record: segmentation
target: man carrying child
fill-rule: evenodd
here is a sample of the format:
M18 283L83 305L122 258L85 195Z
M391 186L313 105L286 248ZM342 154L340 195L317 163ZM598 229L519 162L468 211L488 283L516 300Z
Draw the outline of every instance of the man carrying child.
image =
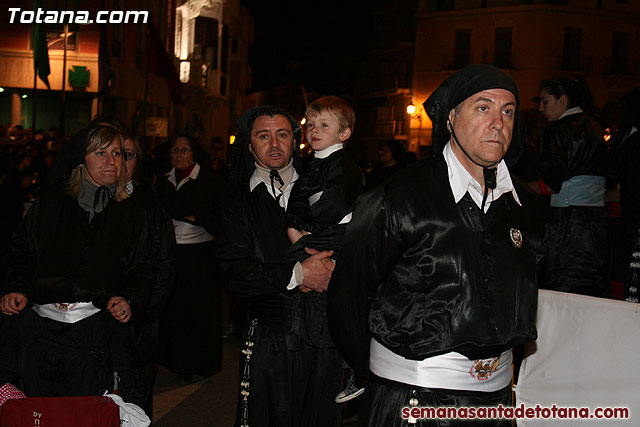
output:
M312 102L306 110L306 139L315 152L303 174L294 184L287 209L287 231L292 244L285 256L287 260L296 261L296 281L287 288L294 289L303 279L300 262L309 256L305 248L334 251L332 259L338 259L347 224L350 220L355 202L363 188L364 178L362 171L344 148L353 133L356 114L347 102L335 96L324 96ZM300 291L293 295L295 302L295 332L309 345L320 348L335 348L327 323L326 308L326 294L313 292L302 284ZM350 379L347 388L336 396L336 402L341 403L351 399L362 393L362 389L355 388L354 381Z
M299 177L293 157L294 147L300 142L301 126L284 110L271 106L260 106L247 111L238 120L238 134L231 157L230 180L237 185L236 193L222 212L222 221L217 254L222 269L227 275L229 292L249 306L248 330L245 335L243 353L244 361L237 426L340 426L340 410L333 400L342 383L342 359L334 346L314 346L297 333L303 329L297 323L303 320L311 325L315 319L299 318L298 295L312 290L319 295L326 290L333 266L332 251L309 251L315 253L298 263L285 257L291 244L287 236L286 211L294 183ZM319 342L315 330L308 341ZM294 265L298 265L298 279L294 273ZM319 324L326 324L323 317L316 320Z

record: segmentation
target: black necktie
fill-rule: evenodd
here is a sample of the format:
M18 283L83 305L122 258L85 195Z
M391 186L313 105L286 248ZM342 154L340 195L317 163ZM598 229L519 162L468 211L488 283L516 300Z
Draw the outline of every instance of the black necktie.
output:
M270 174L270 180L274 196L278 201L282 193L280 195L276 195L274 180L278 182L279 184L279 189L281 190L284 185L284 182L276 169L271 169Z
M488 194L489 189L495 189L497 184L496 180L497 170L496 168L483 168L484 184L484 191L483 198L481 206L481 211L484 212L484 207Z
M104 210L106 206L113 196L110 190L105 186L99 186L95 193L93 207L95 214L97 206L101 205L101 210Z

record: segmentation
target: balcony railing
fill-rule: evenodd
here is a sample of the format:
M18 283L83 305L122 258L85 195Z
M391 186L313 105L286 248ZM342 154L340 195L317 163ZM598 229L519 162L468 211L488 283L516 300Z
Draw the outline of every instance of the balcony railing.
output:
M208 96L217 96L226 97L228 92L228 79L226 74L218 70L210 68L204 61L198 60L190 60L190 68L188 85L197 85L204 89Z

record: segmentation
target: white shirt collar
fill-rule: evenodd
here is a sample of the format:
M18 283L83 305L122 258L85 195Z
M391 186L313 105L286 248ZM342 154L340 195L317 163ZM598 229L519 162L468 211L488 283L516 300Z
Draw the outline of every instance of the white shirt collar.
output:
M340 150L343 149L344 145L343 143L338 143L326 148L323 150L315 151L314 153L314 157L319 159L323 159L327 157L335 152Z
M267 190L270 195L275 199L281 194L283 195L279 200L279 205L286 210L289 198L294 182L300 177L294 167L292 181L282 191L276 188L275 190L276 194L274 194L273 189L270 184L270 182L264 180L256 168L250 178L249 182L249 186L250 192L254 191L256 187L262 183L264 183Z
M444 148L443 155L447 164L449 181L455 202L458 203L467 192L468 192L478 207L481 207L483 195L482 187L471 175L461 163L456 156L451 147L451 142L448 142ZM501 160L497 166L496 187L488 196L485 205L485 211L486 213L492 201L496 200L503 194L510 192L512 193L515 201L521 206L521 203L514 188L508 169L504 160Z
M197 163L195 163L194 167L188 176L187 176L180 181L180 183L176 183L176 176L175 172L177 171L173 168L164 176L167 176L169 181L178 189L187 182L189 179L194 180L196 179L199 173L200 169L200 165Z
M250 178L249 183L250 192L254 192L253 191L260 183L264 182L266 183L261 177L257 169L256 168Z
M583 111L581 107L575 107L568 109L557 119L559 120L567 116L576 114L581 113L583 113Z

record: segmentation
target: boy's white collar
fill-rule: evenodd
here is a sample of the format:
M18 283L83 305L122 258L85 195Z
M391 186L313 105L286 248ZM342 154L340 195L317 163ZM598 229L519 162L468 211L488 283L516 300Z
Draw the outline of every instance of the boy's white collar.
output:
M333 145L322 150L315 151L314 153L314 157L319 159L323 159L327 157L335 152L340 150L343 149L344 145L343 143L338 143Z

